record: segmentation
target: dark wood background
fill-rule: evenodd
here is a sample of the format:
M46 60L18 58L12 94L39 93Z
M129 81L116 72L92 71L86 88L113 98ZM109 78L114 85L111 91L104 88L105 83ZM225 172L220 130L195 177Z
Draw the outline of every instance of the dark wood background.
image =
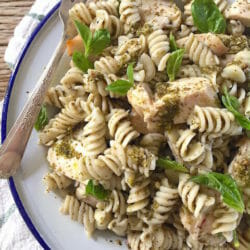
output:
M14 30L14 29L18 23L22 18L29 10L31 6L34 2L34 0L0 0L0 100L2 100L5 94L6 89L10 75L11 72L8 67L4 61L4 54L9 40L13 34Z

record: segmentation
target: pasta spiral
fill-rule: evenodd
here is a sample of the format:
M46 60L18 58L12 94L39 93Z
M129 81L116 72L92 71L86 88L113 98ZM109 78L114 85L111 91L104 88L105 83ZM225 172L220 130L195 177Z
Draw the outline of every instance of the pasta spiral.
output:
M107 57L102 57L97 61L95 61L94 65L95 69L105 74L116 74L119 70L121 66L121 64L115 59L109 56L105 56Z
M176 142L176 146L179 155L183 161L191 164L195 164L197 165L203 161L205 152L205 146L201 143L195 139L196 135L197 134L192 131L187 129L188 130L180 130L180 135L177 141Z
M153 210L153 215L151 221L150 219L150 224L160 224L165 223L169 216L171 211L172 211L177 202L179 197L177 189L173 188L170 186L167 178L162 178L160 186L154 197L152 208Z
M132 213L140 210L144 208L148 205L150 196L150 188L149 190L150 180L148 179L146 179L139 183L138 183L131 188L129 194L127 201L128 205L127 209L127 213Z
M99 108L95 108L89 118L88 117L89 121L83 130L83 137L82 141L84 146L86 156L96 156L103 152L107 146L106 144L105 137L107 128L106 125L105 118L103 114Z
M146 149L141 147L128 145L126 152L127 154L127 161L128 167L136 172L138 172L146 177L149 177L151 170L151 172L155 170L156 166L156 157L150 152Z
M235 119L233 114L226 109L223 109L211 107L201 107L196 105L192 114L189 116L188 121L189 126L190 124L190 129L194 130L198 129L199 132L214 133L214 134L223 135L225 134L230 135L237 135L241 134L242 128L238 125L236 124Z
M240 217L239 213L237 212L233 209L228 207L224 204L221 204L214 212L215 219L212 225L213 229L211 233L214 235L215 234L222 233L228 242L231 242L233 238L233 230L235 230L238 224L238 221Z
M198 40L194 35L192 32L187 38L182 38L184 39L177 40L177 45L180 47L185 49L185 53L187 53L189 57L189 59L193 61L193 62L201 67L214 66L219 64L219 60L217 56L213 54L213 53L210 48L209 48L204 44L203 43L198 41Z
M215 199L216 198L207 196L207 195L200 192L200 187L199 185L194 183L194 182L189 181L190 176L186 174L180 174L179 179L178 191L183 203L188 209L189 211L193 213L195 217L198 217L201 212L205 209L207 209L215 204Z
M108 201L102 201L98 202L96 206L97 206L98 209L103 210L107 213L111 213L116 217L124 215L126 212L126 200L124 196L121 191L113 190L112 190L111 194L109 197Z
M47 189L47 191L49 191L57 189L64 189L70 186L73 182L72 180L63 175L59 175L59 174L55 172L50 172L52 173L48 173L44 178L44 181L46 185Z
M106 150L105 150L104 154L99 156L97 161L101 161L107 167L116 175L119 176L122 174L122 170L125 169L127 164L126 159L126 154L124 149L121 144L120 144L115 141L111 141L110 145L112 146Z
M118 10L119 2L116 0L108 0L106 1L90 2L88 6L89 10L90 10L92 15L94 16L97 10L104 10L110 15L118 16Z
M67 195L60 209L61 213L65 214L66 215L70 215L70 219L77 221L82 224L84 224L85 231L87 232L88 236L92 235L95 229L94 211L92 207L88 205L83 202L80 203L74 196Z
M124 24L125 33L127 33L132 30L136 28L139 23L140 23L141 19L139 12L139 4L138 0L122 0L119 7L120 19Z
M159 150L161 146L165 141L165 137L161 134L157 133L150 133L148 134L143 136L140 142L140 145L145 148L147 149L155 155L158 155Z
M127 232L128 225L128 221L127 217L124 217L120 216L116 218L115 218L109 223L108 228L109 230L113 231L116 235L121 236L125 236Z
M244 33L245 29L245 26L238 20L230 20L228 24L228 25L227 29L230 34L236 36L240 36Z
M72 21L76 20L81 22L87 25L89 25L92 21L93 17L88 6L86 4L82 3L77 3L69 10L69 14L70 18Z
M73 101L73 97L70 95L69 97L65 89L62 85L57 85L57 86L49 88L49 89L46 94L44 102L49 105L54 106L58 108L61 108L65 106L65 104L71 101Z
M150 34L147 39L148 42L149 52L153 60L157 66L159 71L163 71L166 67L166 64L168 59L170 55L169 50L170 49L169 44L168 38L166 34L165 34L163 30L159 29Z
M128 118L129 114L125 110L121 109L113 109L110 116L108 123L109 132L112 138L113 138L124 147L125 147L133 140L139 136L139 132L135 131L131 124L131 123Z
M63 138L69 130L79 123L85 119L86 115L82 108L81 103L83 100L80 98L78 98L74 101L72 101L63 108L60 113L59 113L52 119L51 119L39 136L40 140L41 143L48 146L53 144L53 142L57 139Z
M113 15L109 15L107 11L102 9L96 11L96 17L92 23L91 22L90 28L92 31L92 32L96 30L103 29L107 29L113 39L116 38L123 33L123 27L121 23L120 24L120 19Z

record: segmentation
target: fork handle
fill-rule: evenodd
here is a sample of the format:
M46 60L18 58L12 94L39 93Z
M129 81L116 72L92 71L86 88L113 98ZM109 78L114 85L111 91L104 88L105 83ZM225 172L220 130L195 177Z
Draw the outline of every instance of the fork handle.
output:
M31 96L26 103L23 109L7 136L2 145L0 149L0 178L8 178L15 174L21 163L22 158L28 141L35 122L42 105L44 97L51 82L53 72L56 67L60 61L64 53L65 49L65 41L67 37L63 36L46 68L40 78L33 91Z

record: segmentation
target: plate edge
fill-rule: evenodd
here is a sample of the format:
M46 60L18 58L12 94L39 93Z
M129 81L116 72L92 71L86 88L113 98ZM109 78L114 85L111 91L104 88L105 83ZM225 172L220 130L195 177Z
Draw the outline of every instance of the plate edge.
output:
M25 56L33 41L36 37L40 31L47 22L58 9L60 5L61 1L53 7L38 25L32 33L30 37L26 43L19 58L16 66L10 77L6 92L6 94L4 98L2 114L1 129L1 143L3 143L6 137L7 119L9 103L13 88L16 77L22 62ZM24 207L15 186L14 180L11 176L8 181L10 190L15 203L19 211L19 212L28 228L35 238L38 241L42 248L46 249L50 249L50 248L38 231L35 227Z

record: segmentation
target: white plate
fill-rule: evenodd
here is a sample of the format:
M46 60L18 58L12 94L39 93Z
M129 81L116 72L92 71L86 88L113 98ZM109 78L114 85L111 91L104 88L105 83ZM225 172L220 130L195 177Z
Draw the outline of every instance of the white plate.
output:
M70 220L69 216L61 215L58 211L62 201L54 193L46 194L42 179L48 170L48 165L46 159L46 149L42 146L37 145L38 135L36 131L33 131L24 156L21 167L15 177L10 179L10 187L17 206L27 225L30 229L43 248L48 249L86 249L88 248L93 250L106 249L118 250L127 249L124 242L122 247L117 245L115 237L107 233L98 233L94 235L94 239L88 239L85 233L82 225ZM7 131L9 130L16 119L28 97L33 88L43 71L59 41L62 31L62 26L58 18L57 6L45 19L35 32L27 45L16 70L11 77L7 95L5 99L2 124L2 135L4 139L6 135L6 119L7 121ZM65 73L65 69L60 68L61 74ZM111 238L113 243L110 242Z

